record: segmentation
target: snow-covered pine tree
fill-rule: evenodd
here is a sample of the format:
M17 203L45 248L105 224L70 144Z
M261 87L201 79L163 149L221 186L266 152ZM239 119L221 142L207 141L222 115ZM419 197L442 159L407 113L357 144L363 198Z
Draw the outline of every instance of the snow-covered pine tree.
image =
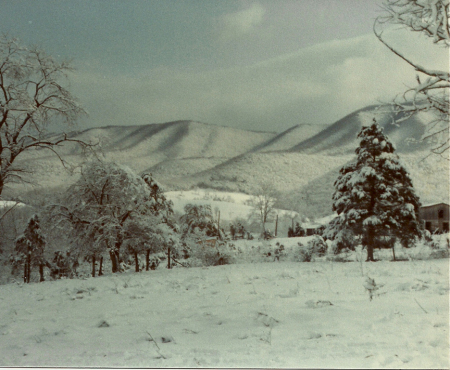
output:
M15 270L19 264L24 264L24 282L29 284L30 280L31 266L39 266L40 282L44 281L44 266L46 263L44 255L46 241L41 231L39 217L34 214L29 221L23 235L16 239L15 250L16 256L11 256L11 261L13 265L13 270Z
M150 197L153 201L153 204L151 206L152 213L155 215L163 214L163 216L167 217L173 213L173 202L167 199L164 194L164 190L160 184L153 178L151 173L145 173L141 175L142 178L148 186L150 190Z
M153 214L161 220L151 233L148 233L149 237L144 245L144 249L146 253L146 269L148 272L151 253L159 252L161 248L160 249L161 244L167 255L167 267L170 269L172 265L170 262L178 256L180 247L179 227L175 218L173 208L173 202L167 199L164 193L163 187L153 178L151 173L144 173L141 176L150 189L150 209Z
M208 204L203 205L191 204L186 204L184 208L185 213L182 215L180 220L182 224L183 238L190 234L197 234L203 236L207 236L211 237L220 235L213 220L213 216L211 206Z
M338 212L338 217L333 221L331 229L327 232L335 237L345 230L350 230L356 235L362 236L363 245L367 247L367 261L374 261L373 250L378 238L384 236L397 237L403 242L421 235L418 214L420 204L419 199L415 193L410 176L405 168L401 163L393 145L383 133L383 129L374 121L371 126L364 126L358 135L361 140L359 146L356 150L357 157L356 161L341 168L338 179L334 182L335 190L333 197L333 211Z
M26 229L24 233L25 236L30 242L32 250L32 264L39 267L40 281L44 281L44 271L45 259L44 254L46 242L41 230L39 217L35 214L30 220Z
M11 274L15 275L19 267L23 265L24 269L23 274L24 283L29 283L30 274L31 256L31 247L30 243L27 238L23 234L16 239L15 244L14 252L10 256L10 262L12 266L12 270Z

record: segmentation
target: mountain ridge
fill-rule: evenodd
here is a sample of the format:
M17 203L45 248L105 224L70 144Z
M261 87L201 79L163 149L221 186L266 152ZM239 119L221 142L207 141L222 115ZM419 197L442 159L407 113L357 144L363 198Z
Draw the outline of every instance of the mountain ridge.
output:
M338 168L353 158L355 149L359 143L357 136L362 126L370 124L375 117L381 124L386 133L397 148L397 153L405 158L417 181L419 191L426 196L426 201L433 201L444 197L448 188L448 164L439 164L436 171L428 172L417 163L426 156L430 144L421 142L412 146L406 142L409 137L419 142L425 131L425 117L421 116L413 117L400 125L392 125L392 112L379 110L377 106L368 106L351 113L330 125L318 125L298 124L280 133L246 130L188 120L181 120L159 124L124 126L107 126L71 132L69 137L94 143L99 141L105 160L125 164L137 173L150 172L169 190L181 190L196 187L206 187L243 192L251 194L264 179L271 180L289 202L285 202L292 207L299 203L303 208L307 202L298 201L301 197L313 199L308 205L323 210L328 209L331 201L331 185L323 186L323 182L330 182ZM75 181L76 177L65 172L57 158L42 151L31 151L21 159L20 163L36 172L30 180L49 190L58 186L62 188ZM58 152L78 167L85 160L79 147L72 143L67 143ZM17 186L12 192L20 193L28 188ZM433 192L427 190L427 181L433 184ZM294 197L287 197L288 193L293 193Z

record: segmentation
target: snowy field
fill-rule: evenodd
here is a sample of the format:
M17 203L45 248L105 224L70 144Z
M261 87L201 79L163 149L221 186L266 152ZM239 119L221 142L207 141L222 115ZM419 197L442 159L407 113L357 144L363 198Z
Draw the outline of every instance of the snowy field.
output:
M166 197L174 203L174 211L184 214L184 206L188 204L205 205L210 205L214 214L216 209L221 212L221 219L229 221L239 218L247 219L249 215L255 208L247 204L252 200L252 196L246 194L234 192L228 192L212 190L198 189L197 190L181 191L170 191L165 193ZM292 216L298 215L298 212L284 210L274 209L279 215L281 217L285 215Z
M362 263L357 262L341 263L319 262L304 263L282 262L230 265L205 268L160 269L141 273L130 272L80 280L63 280L27 284L11 284L0 286L0 366L46 366L167 367L210 367L421 368L449 368L449 263L448 259L419 261ZM373 278L378 289L370 302L366 279L367 275Z

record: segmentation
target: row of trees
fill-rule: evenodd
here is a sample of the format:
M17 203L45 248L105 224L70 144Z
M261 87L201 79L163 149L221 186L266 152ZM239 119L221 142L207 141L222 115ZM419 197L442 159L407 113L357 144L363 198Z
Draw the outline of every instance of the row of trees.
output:
M93 275L95 275L95 262L100 259L105 252L110 257L113 273L120 270L121 252L134 256L136 269L139 269L138 256L142 254L146 255L146 269L149 270L149 257L151 253L166 251L169 261L169 268L171 253L177 250L180 242L179 230L175 221L171 202L166 199L159 184L152 178L151 174L136 175L128 168L112 163L105 163L98 161L93 161L82 169L80 180L70 187L60 203L47 206L48 217L52 218L56 227L62 230L69 230L73 243L80 254L89 258L93 265Z
M209 205L197 205L187 204L184 209L185 213L178 219L174 213L172 202L167 199L161 186L149 173L138 176L128 168L114 163L107 163L96 160L88 163L82 168L79 180L67 189L58 201L48 204L41 210L40 215L46 226L46 232L53 235L63 235L69 244L65 251L56 251L53 262L49 262L45 256L51 252L45 252L46 240L40 227L39 217L35 215L31 218L23 234L16 239L14 253L9 257L15 274L22 266L24 270L24 281L29 283L31 267L39 267L41 282L44 278L44 267L49 267L52 274L56 276L64 270L66 274L72 270L77 261L81 259L92 264L91 276L97 275L96 265L99 261L98 275L102 275L103 259L105 255L109 256L113 273L121 271L121 263L134 258L135 271L140 271L141 256L145 255L145 270L151 269L151 256L159 253L166 256L168 268L193 254L200 256L204 247L197 243L206 237L224 238L224 229L219 229Z

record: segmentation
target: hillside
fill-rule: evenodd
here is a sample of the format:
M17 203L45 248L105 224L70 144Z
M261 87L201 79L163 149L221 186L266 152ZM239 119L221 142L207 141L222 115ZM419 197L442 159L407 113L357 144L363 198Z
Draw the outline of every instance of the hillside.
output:
M172 171L174 176L186 176L215 166L231 158L250 151L275 137L276 133L248 131L190 121L177 121L161 124L155 124L139 126L110 126L89 129L79 132L74 131L68 134L70 138L92 143L100 143L96 148L98 155L109 161L114 161L128 166L135 171L140 172L152 170L153 166L159 165L160 172L165 174L164 178L170 180ZM31 181L44 188L63 187L74 181L77 177L62 167L58 159L48 151L40 150L33 150L22 156L19 163L32 173L30 177ZM86 159L83 155L80 147L74 143L68 143L58 149L58 153L63 157L74 167L78 167ZM10 189L10 194L14 194L30 188L16 185L14 189ZM59 134L50 138L59 138ZM80 170L75 169L75 174ZM168 167L173 169L168 171Z
M430 144L425 142L414 144L410 144L410 139L419 141L425 133L425 127L426 114L412 117L407 119L399 125L393 125L393 119L403 118L399 115L394 115L390 112L385 110L378 110L376 106L369 106L354 112L341 119L310 138L299 143L291 148L290 151L308 154L316 154L318 153L330 155L352 154L359 143L357 139L357 135L363 125L370 125L375 117L380 125L384 128L384 132L396 146L398 153L411 153L426 149Z
M343 164L350 159L350 156L340 156L336 157L316 155L314 157L304 154L284 152L271 152L269 153L252 153L233 158L211 169L187 177L183 179L173 179L179 183L184 180L186 184L215 188L226 187L230 190L250 193L254 192L263 180L270 180L277 188L285 190L292 190L297 189L303 185L307 184L309 180L319 176L323 173Z
M192 121L176 121L167 123L136 126L110 126L88 129L81 132L72 132L67 135L71 138L93 143L100 143L103 151L108 152L118 152L125 153L131 157L147 156L156 153L167 158L209 157L213 156L222 157L232 157L249 151L275 137L276 133L250 131ZM75 144L66 144L60 150L61 154L80 154L80 149ZM43 151L38 151L39 155L45 155Z
M253 151L263 152L278 151L283 151L291 149L294 146L316 135L331 125L319 124L314 125L310 124L299 124L288 129L254 149Z
M393 125L390 112L378 110L376 106L369 106L352 113L330 125L315 125L299 124L281 133L249 131L191 121L180 121L139 126L110 126L69 133L72 138L100 144L98 153L108 161L114 161L128 166L138 173L150 172L169 190L184 190L197 187L253 193L261 181L270 179L281 194L280 207L316 217L328 214L331 208L331 193L340 167L352 159L358 143L357 135L362 125L370 124L374 117L381 123L411 173L418 193L424 202L448 201L448 161L437 158L427 158L429 143L410 143L411 139L419 140L424 133L427 116L423 114L409 119L399 125ZM75 144L67 144L59 151L71 164L74 175L63 168L57 158L41 150L31 152L21 158L21 163L32 173L30 180L46 191L65 188L77 178L78 166L86 159ZM31 188L16 185L4 195L22 195Z

